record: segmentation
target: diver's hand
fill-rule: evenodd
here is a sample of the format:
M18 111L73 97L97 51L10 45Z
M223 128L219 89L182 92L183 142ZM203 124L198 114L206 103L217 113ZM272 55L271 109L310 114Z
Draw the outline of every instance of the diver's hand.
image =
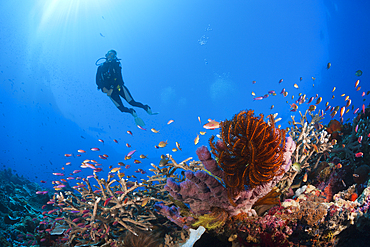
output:
M113 89L108 90L106 87L104 87L102 88L103 92L107 94L107 96L111 96L111 95L113 91Z

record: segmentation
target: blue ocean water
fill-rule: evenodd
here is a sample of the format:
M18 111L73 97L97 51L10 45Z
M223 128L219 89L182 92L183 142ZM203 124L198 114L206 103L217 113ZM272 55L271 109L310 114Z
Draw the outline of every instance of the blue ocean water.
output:
M56 172L70 173L79 168L84 158L102 161L102 178L120 161L132 166L124 172L142 178L146 177L133 172L139 168L146 170L159 162L161 154L170 153L179 162L189 157L196 159L195 150L201 145L208 145L209 136L217 134L219 130L206 130L202 127L210 118L219 121L231 118L241 110L250 109L265 115L279 113L281 128L287 127L292 114L299 115L290 111L290 105L298 99L300 92L309 98L317 94L323 99L315 111L325 109L325 103L329 101L331 106L345 105L343 93L350 96L354 109L368 103L361 94L369 90L369 47L370 39L368 14L370 5L369 1L193 1L144 1L62 0L26 1L17 0L0 3L1 56L0 71L0 136L1 168L10 168L34 182L47 181L43 186L50 186ZM115 49L121 61L124 80L135 100L149 105L158 115L151 116L141 109L136 110L146 124L146 130L138 129L131 115L120 112L104 93L97 90L95 82L96 60L104 56L109 49ZM256 97L265 95L271 90L276 91L276 97L271 94L262 100L254 100L253 91ZM207 132L195 146L194 140L201 130ZM133 159L124 161L125 154L136 149ZM140 154L146 155L141 164L133 164ZM351 110L343 116L344 121L355 116ZM165 148L155 148L158 143L167 140L168 144ZM81 177L93 174L88 168L80 172ZM304 112L310 106L305 102L297 109ZM182 151L172 152L176 142L180 143ZM354 84L359 78L361 90L356 91ZM100 160L98 154L108 154L108 160ZM354 75L357 70L363 70L361 78ZM289 94L285 97L280 94L283 87ZM332 119L327 111L324 124ZM94 147L101 148L98 153L89 150ZM79 148L87 151L78 157ZM157 129L160 133L152 133L151 128ZM74 154L70 158L64 154ZM167 124L172 118L173 124Z

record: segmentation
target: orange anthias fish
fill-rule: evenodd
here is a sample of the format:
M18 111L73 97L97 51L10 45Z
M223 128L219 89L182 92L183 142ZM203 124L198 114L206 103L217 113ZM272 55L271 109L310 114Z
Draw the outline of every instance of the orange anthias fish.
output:
M310 105L308 109L308 111L310 111L311 112L316 110L316 105Z
M295 103L293 103L289 106L291 106L291 110L289 110L293 112L297 111L298 107Z
M109 202L113 197L112 195L111 197L107 198L103 205L103 206L107 206Z
M196 146L199 142L199 136L198 134L194 141L194 143Z
M146 129L139 125L137 125L138 128L142 130L146 130Z
M357 80L355 84L355 88L359 85L360 81L361 80Z
M214 120L210 120L210 119L208 120L209 122L203 125L203 128L212 130L215 129L220 128L220 123Z
M137 150L133 150L131 151L125 156L130 157L136 152L136 151Z
M345 106L343 106L340 111L340 116L342 117L345 111Z

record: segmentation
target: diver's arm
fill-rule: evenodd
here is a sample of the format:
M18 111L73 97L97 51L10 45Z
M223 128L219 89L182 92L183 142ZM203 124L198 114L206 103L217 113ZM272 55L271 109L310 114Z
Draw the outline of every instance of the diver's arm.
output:
M96 82L98 89L97 87L98 91L100 88L104 93L104 89L105 87L103 86L104 82L103 82L101 70L101 66L99 66L97 70L96 77Z
M105 88L107 89L109 86L109 82L105 81L103 75L103 71L102 66L99 66L96 74L96 83L98 87L98 91L100 89L103 91L101 92L107 93L102 89Z

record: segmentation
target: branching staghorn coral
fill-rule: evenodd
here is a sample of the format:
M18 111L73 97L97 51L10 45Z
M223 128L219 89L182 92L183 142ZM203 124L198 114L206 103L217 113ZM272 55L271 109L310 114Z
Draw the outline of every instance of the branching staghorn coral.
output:
M112 179L113 175L108 175L108 179L99 179L95 173L94 177L99 186L91 185L87 179L84 179L85 184L81 183L76 187L78 194L71 191L61 192L57 197L58 205L66 215L62 218L70 227L68 244L77 243L81 244L88 241L97 242L104 240L105 242L119 240L117 232L129 230L133 235L138 230L149 231L152 227L150 221L158 218L146 206L152 198L152 195L146 194L146 191L136 189L145 185L134 182L129 182L122 178L118 180ZM96 186L97 190L92 189ZM118 185L113 184L118 183Z
M245 185L249 186L253 188L257 186L270 181L277 175L281 175L282 171L280 168L283 162L283 151L285 143L285 131L274 127L274 117L270 115L270 124L264 122L263 115L255 118L253 109L248 111L242 111L234 116L232 120L226 120L220 124L221 128L221 141L213 144L214 136L209 141L210 145L212 149L212 153L218 158L218 166L223 170L224 174L223 180L230 193L229 196L233 196L244 190Z
M307 110L304 115L299 111L301 117L299 122L295 121L295 117L291 116L292 120L291 124L292 126L290 130L289 135L292 137L296 144L296 148L292 155L292 163L299 163L301 168L302 169L310 167L312 170L316 168L321 158L325 155L330 153L333 146L329 140L329 136L327 132L321 126L320 122L323 118L319 113L315 114ZM292 184L294 179L299 171L294 170L292 166L291 168L284 176L281 181L279 185L280 190L284 192L288 190ZM311 122L306 118L308 113L311 117Z
M174 202L168 200L168 192L164 188L167 182L167 179L170 178L174 179L177 183L185 180L185 171L192 171L194 172L200 170L204 170L203 164L199 161L195 161L190 157L178 163L173 159L172 155L166 154L167 155L162 155L162 159L158 166L152 163L151 166L155 169L148 169L155 174L152 176L148 176L148 179L141 182L146 186L148 190L154 190L157 194L156 198L152 200L164 202L166 206ZM181 170L180 174L175 172L178 170ZM189 164L186 163L190 160Z
M167 178L172 178L176 181L181 181L185 180L184 171L188 170L193 171L204 170L203 164L199 161L192 161L188 164L185 162L192 160L192 156L186 159L179 163L176 162L170 154L165 154L167 155L162 155L162 159L157 167L153 162L151 165L154 169L148 169L156 174L152 176L144 183L147 183L153 185L158 181L158 187L162 189L166 182ZM175 172L179 169L181 170L181 176Z

